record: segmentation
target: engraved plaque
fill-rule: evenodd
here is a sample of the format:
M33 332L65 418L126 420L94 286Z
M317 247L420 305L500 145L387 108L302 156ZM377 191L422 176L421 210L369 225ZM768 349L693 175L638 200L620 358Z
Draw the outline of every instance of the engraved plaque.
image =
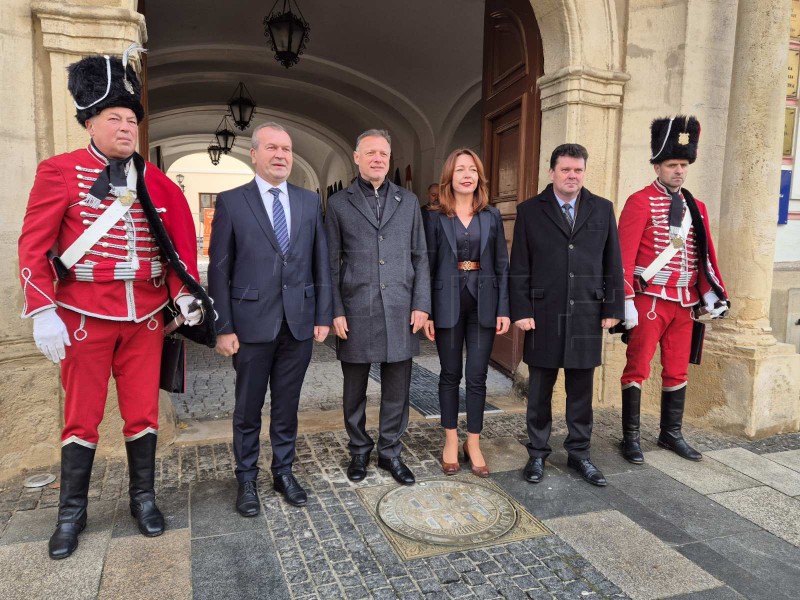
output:
M790 97L797 97L798 79L798 71L800 68L800 50L790 49L788 54L787 71L787 86L786 95Z
M795 107L787 107L785 111L785 125L784 132L783 155L786 156L793 156L794 131L795 127L796 109Z
M505 496L487 487L455 480L435 480L417 483L414 487L402 487L391 490L378 502L377 513L383 523L391 529L409 538L435 544L458 546L466 544L483 543L504 536L517 522L517 510Z

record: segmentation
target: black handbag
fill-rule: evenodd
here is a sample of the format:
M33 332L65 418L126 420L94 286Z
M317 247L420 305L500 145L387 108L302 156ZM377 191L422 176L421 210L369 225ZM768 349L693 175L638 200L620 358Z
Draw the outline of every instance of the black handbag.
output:
M170 393L184 393L185 389L186 360L185 349L185 339L172 335L166 335L164 339L162 351L160 378L160 388Z

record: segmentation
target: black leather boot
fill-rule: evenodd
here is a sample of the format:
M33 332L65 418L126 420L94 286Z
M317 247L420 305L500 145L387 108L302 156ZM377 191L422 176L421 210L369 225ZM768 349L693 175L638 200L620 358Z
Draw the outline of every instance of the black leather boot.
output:
M621 453L626 460L634 464L640 465L644 463L644 458L640 443L640 417L641 389L636 386L632 385L622 390L622 421L623 439L621 443Z
M156 505L155 500L154 482L155 478L155 456L157 440L157 435L150 432L137 439L126 443L130 481L129 489L131 514L136 519L140 532L147 537L153 537L163 534L165 526L163 515Z
M658 440L658 446L671 450L683 458L694 461L702 460L702 455L688 444L684 439L681 432L686 392L686 386L679 389L670 391L662 391L660 433Z
M73 442L62 447L61 454L61 474L58 519L56 529L49 541L48 549L50 558L57 560L70 556L78 547L78 536L86 526L87 516L88 493L95 450Z

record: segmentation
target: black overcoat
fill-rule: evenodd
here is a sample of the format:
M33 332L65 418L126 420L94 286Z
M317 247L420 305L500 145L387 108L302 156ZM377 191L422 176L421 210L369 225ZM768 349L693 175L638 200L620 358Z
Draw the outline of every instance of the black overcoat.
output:
M603 332L600 321L604 318L624 319L624 294L622 265L615 217L612 202L589 192L585 187L581 190L574 229L570 230L553 191L551 184L542 193L518 205L510 263L510 308L512 321L533 317L535 321L535 330L526 332L523 359L528 365L543 368L566 368L583 369L599 366L601 362Z

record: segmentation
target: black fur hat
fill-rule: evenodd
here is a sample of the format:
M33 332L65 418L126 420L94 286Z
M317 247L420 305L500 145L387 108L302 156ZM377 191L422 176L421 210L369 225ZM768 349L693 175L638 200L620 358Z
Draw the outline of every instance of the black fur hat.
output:
M700 125L696 118L692 116L679 115L673 118L655 119L651 125L651 163L656 164L673 159L687 160L691 164L695 162L697 155L697 150L700 132Z
M109 107L123 107L131 109L140 123L144 117L144 110L141 104L141 84L131 64L124 65L121 58L95 55L86 57L68 66L68 87L77 109L76 119L84 127L87 120Z

